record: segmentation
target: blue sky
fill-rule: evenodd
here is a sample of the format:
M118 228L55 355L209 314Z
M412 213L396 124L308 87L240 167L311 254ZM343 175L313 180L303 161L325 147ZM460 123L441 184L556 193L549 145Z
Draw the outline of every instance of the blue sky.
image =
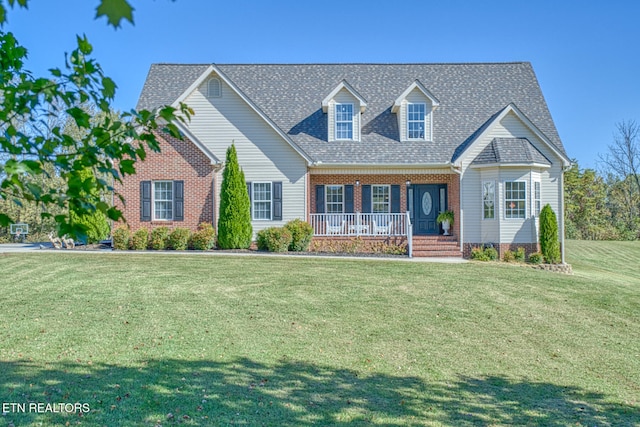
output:
M570 157L576 158L582 167L597 167L597 153L604 153L612 139L616 123L628 119L640 120L640 2L611 0L607 2L515 1L436 1L327 0L320 2L297 0L291 1L133 0L135 26L126 23L117 31L106 25L106 19L94 20L98 0L29 0L29 10L11 10L4 30L13 32L29 52L28 69L39 75L45 75L47 68L64 65L64 53L75 48L75 34L86 34L93 45L95 55L105 71L119 86L114 107L125 109L134 108L151 62L194 63L287 63L360 62L388 63L403 62L495 62L528 61L532 63L561 137Z

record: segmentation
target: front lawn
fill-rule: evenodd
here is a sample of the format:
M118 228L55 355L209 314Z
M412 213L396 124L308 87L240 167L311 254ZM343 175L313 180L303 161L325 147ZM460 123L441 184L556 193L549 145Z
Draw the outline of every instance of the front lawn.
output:
M337 260L320 258L114 253L89 254L57 253L0 254L0 400L4 412L0 424L23 426L83 425L87 426L254 425L278 426L323 425L467 426L534 425L557 426L640 426L640 243L572 242L567 251L576 274L569 276L509 265L485 263L453 264L412 263L389 260ZM5 405L30 403L87 403L91 412L84 414L21 410Z

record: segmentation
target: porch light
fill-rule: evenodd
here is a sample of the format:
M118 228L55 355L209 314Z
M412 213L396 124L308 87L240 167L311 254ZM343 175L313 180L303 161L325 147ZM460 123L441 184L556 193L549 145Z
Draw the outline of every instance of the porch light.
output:
M406 184L406 187L410 187L411 185L411 181L409 180L407 180L405 184Z
M356 180L355 183L356 186L360 186L360 181L358 180Z

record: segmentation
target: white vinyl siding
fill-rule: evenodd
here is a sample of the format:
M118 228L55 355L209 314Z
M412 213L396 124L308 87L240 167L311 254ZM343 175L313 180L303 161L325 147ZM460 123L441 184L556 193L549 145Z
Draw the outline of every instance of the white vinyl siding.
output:
M372 201L371 212L374 213L390 213L390 185L371 185L371 203Z
M325 212L329 214L334 213L344 213L344 189L342 185L326 185L325 188Z
M153 220L173 220L173 181L152 181L153 189L152 187L153 200Z
M272 216L272 186L271 182L252 182L252 218L255 220L271 220Z
M281 226L295 218L306 219L306 191L307 161L232 89L221 78L221 88L223 96L219 98L208 98L208 81L204 82L198 89L185 99L185 103L192 107L195 113L188 124L189 130L219 159L224 162L227 148L233 143L236 147L239 163L244 172L246 182L282 182L282 221L253 221L254 233L271 226ZM216 213L216 223L219 213L219 197L223 169L215 174L215 195L212 200Z
M353 140L353 104L335 104L335 134L337 140Z

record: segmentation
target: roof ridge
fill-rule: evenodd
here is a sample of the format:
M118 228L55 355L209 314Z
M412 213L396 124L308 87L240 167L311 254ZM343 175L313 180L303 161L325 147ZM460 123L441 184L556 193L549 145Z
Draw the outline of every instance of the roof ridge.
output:
M516 65L531 64L531 61L497 61L493 62L487 61L485 62L325 62L311 62L307 63L301 62L296 62L286 63L282 62L272 63L261 63L257 62L253 63L218 63L214 62L192 63L162 62L154 63L151 65L164 65L187 66L206 66L214 64L218 66L275 66L298 65L316 65L320 66L335 65L394 65L394 66L401 65L468 65L472 66L477 65Z

